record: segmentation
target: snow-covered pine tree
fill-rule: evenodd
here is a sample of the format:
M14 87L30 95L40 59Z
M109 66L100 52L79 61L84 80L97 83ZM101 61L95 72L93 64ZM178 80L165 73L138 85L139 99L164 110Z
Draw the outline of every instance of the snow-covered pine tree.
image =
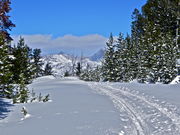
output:
M20 77L19 83L16 89L16 92L13 98L13 103L27 103L28 101L29 95L29 91L27 87L27 84L25 84L26 78L25 79L23 72L22 74L21 72Z
M170 32L173 36L174 38L176 35L176 25L177 15L179 8L178 6L179 0L148 0L144 6L142 7L142 11L143 15L147 18L149 22L153 22L154 25L159 27L161 32L165 34L168 32Z
M46 76L47 75L52 75L53 73L52 68L50 64L51 63L47 63L45 66L44 73L42 74Z
M13 66L12 66L11 70L13 73L13 81L14 81L13 83L19 84L21 80L20 74L21 75L22 73L24 78L25 76L25 82L26 84L30 83L32 79L34 74L32 70L33 69L33 65L31 59L32 51L33 50L29 48L25 43L24 39L21 37L20 36L19 43L18 41L17 46L14 46L13 50L12 48L13 56L16 57L12 61Z
M41 49L34 49L33 51L33 55L32 56L34 68L35 78L42 76L43 72L42 67L43 63L41 59Z
M161 51L162 51L163 66L160 72L162 73L161 76L161 82L166 84L171 82L176 76L178 71L177 72L176 65L177 55L176 55L178 52L177 46L174 44L176 44L175 39L173 39L171 34L170 33L166 33L166 36L163 36L162 43L162 47Z
M127 33L127 35L125 39L125 48L123 50L123 62L124 72L123 70L124 74L123 79L124 82L128 82L133 80L133 73L134 67L132 62L133 62L132 58L133 52L131 38Z
M142 69L141 66L141 55L143 50L141 50L142 48L141 49L141 44L140 40L143 34L144 34L144 30L143 28L145 24L144 18L143 16L138 9L135 9L132 15L132 18L133 22L132 20L131 31L131 37L133 49L132 60L133 64L132 62L133 69L132 73L133 75L133 79L136 79L140 77L139 73L141 72L140 69Z
M165 58L170 57L171 61L172 59L172 67L174 67L174 59L178 58L174 58L177 52L174 52L173 55L165 49L163 48L174 48L174 51L176 51L174 42L175 36L176 21L178 8L178 0L171 1L169 0L162 0L156 1L152 0L148 0L146 4L143 6L142 11L144 17L146 21L146 26L145 24L144 29L145 33L143 35L143 45L148 47L147 48L147 53L149 57L146 59L148 60L147 64L148 66L146 70L148 75L148 81L156 82L161 76L167 76L164 78L173 78L171 77L166 77L171 75L166 75L172 72L172 77L176 73L174 72L176 68L169 68L168 63L168 59L166 62ZM161 80L160 78L161 82L166 83L171 81L167 79L165 79Z
M13 74L10 69L11 69L12 66L11 61L13 57L11 57L13 56L9 54L9 50L8 46L4 43L4 45L1 45L0 48L0 96L10 98L12 97L12 93L13 85L11 85L12 80L12 76ZM0 39L1 41L1 36Z
M10 53L10 51L9 44L12 39L10 36L11 35L7 32L13 27L15 27L15 26L11 21L9 18L10 17L8 14L11 9L10 6L11 2L8 0L1 0L0 3L0 96L5 97L11 98L12 96L12 88L13 88L11 84L10 83L12 79L12 73L10 70L10 69L12 65L10 62L13 57Z
M78 77L81 73L82 67L81 62L78 62L77 65L76 70L76 74Z
M122 81L123 81L123 63L122 65L123 61L123 57L122 59L123 53L123 49L125 45L125 43L124 38L122 33L120 33L118 38L117 39L116 48L115 53L115 57L116 61L115 66L117 69L117 74L116 81L119 81L117 82Z
M144 34L139 40L139 45L138 43L140 52L138 55L139 55L138 58L139 62L138 60L138 73L137 78L138 82L143 83L145 83L147 80L149 72L149 67L148 69L149 63L149 55L148 40L145 39L149 37L148 36Z
M81 80L87 81L91 81L90 74L90 69L91 71L89 64L87 64L85 69L83 69L79 77Z
M87 64L86 68L82 70L82 71L79 77L81 80L88 81L92 81L99 82L101 78L101 69L97 66L96 68L92 68Z
M117 71L116 66L115 62L116 64L115 50L114 39L112 34L111 32L108 42L106 44L106 46L107 44L106 49L103 62L102 63L102 76L104 81L116 81L116 77L117 73L116 75Z

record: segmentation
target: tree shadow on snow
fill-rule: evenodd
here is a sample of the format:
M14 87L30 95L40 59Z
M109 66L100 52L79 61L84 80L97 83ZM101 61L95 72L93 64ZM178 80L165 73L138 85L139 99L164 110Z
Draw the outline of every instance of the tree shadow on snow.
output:
M11 106L14 106L9 102L5 101L4 99L0 98L0 120L6 118L8 114L11 110L10 109Z

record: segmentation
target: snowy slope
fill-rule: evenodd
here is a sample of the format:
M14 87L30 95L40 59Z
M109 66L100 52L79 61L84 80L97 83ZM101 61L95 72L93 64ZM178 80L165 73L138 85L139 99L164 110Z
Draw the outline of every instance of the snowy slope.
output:
M8 107L11 111L6 118L2 120L0 119L0 135L117 135L120 131L119 124L120 126L119 113L115 108L110 100L104 96L98 95L92 92L91 90L85 82L80 81L76 78L55 79L52 77L42 77L34 81L30 88L34 88L34 90L37 93L41 92L43 96L49 92L52 102L42 103L36 103L22 104ZM26 107L30 116L29 118L23 119L23 116L20 111L24 105Z
M75 58L72 56L66 54L62 54L63 53L59 54L49 55L43 57L42 60L46 66L46 63L50 63L53 69L54 74L59 76L63 76L66 71L71 72L72 72L72 68L73 62L71 61L76 61L75 63L79 62L81 61L80 58ZM91 60L87 58L83 58L81 62L84 69L88 63L88 65L93 68L98 66L99 64L100 66L100 62L92 61Z
M180 84L172 85L151 85L147 84L129 83L125 84L117 83L92 83L89 84L91 88L96 90L99 93L108 96L113 102L115 106L119 111L121 120L125 121L120 125L124 127L123 132L126 135L180 135L180 97L179 99L180 92Z
M167 85L159 84L155 84L123 83L85 82L73 77L63 78L57 78L50 76L37 78L29 87L34 89L37 93L41 92L43 95L50 93L51 102L45 103L40 103L22 104L13 106L6 100L0 99L0 135L29 135L33 134L44 135L72 135L70 134L77 135L180 135L180 84ZM23 116L20 111L24 105L27 109L30 117L22 120Z

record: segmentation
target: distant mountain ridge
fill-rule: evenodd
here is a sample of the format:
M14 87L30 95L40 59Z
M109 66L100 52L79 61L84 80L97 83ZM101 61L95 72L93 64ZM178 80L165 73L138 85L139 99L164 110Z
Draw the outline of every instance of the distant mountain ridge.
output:
M105 52L105 50L103 49L101 49L98 51L90 57L90 60L95 61L99 61L103 59Z
M43 57L42 58L42 62L44 63L44 67L48 62L52 66L53 74L56 75L60 76L64 76L65 72L68 71L70 73L75 72L76 68L78 62L82 63L82 67L83 69L87 67L87 65L92 68L94 68L100 65L101 65L101 63L96 61L93 61L88 58L84 57L83 58L79 57L66 54L61 52L62 53L57 54L47 55ZM74 68L74 72L73 70Z

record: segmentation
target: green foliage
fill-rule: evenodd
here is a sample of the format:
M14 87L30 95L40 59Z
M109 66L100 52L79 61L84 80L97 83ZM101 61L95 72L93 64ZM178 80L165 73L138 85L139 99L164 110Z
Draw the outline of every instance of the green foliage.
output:
M104 57L104 59L102 69L102 74L104 81L116 81L116 71L115 66L116 68L115 64L116 66L116 59L114 53L115 55L115 48L114 39L112 34L111 32L108 42L105 44L107 45L106 50Z
M78 77L81 73L82 67L80 62L77 63L76 72L76 74Z
M8 98L12 98L13 99L13 103L23 103L28 102L29 96L29 91L26 85L31 82L31 81L34 77L38 77L42 74L41 70L42 64L40 55L41 51L40 49L35 49L32 55L32 49L29 48L25 43L24 39L22 38L21 37L17 45L13 47L11 47L11 43L12 39L10 36L9 32L14 25L9 18L10 17L8 14L11 9L10 6L11 3L10 0L1 0L0 3L0 97Z
M70 76L69 72L67 70L64 74L64 77L66 77Z
M47 63L44 70L43 75L52 75L53 73L52 68L50 64L51 63Z
M13 60L12 55L10 55L8 46L6 44L1 46L0 47L0 96L8 98L11 98L12 96L13 85L10 83L12 80L12 78L13 72L10 71L12 70L10 70L12 66L11 62L12 58Z
M49 101L49 99L50 95L48 94L47 94L42 101L45 102Z
M10 49L9 44L12 39L10 36L9 31L12 27L16 27L15 26L11 21L9 18L10 17L8 14L11 9L10 6L11 2L8 0L2 0L4 1L0 1L0 97L12 98L12 95L13 85L10 84L10 83L12 79L12 74L13 74L10 70L10 69L12 66L11 62L12 56L10 52Z
M100 72L101 74L99 67L97 67L94 69L90 68L88 64L86 68L87 69L82 70L82 71L79 77L81 80L88 81L92 81L99 82L101 78Z
M34 75L35 78L39 77L43 75L43 72L42 67L43 63L41 59L41 50L39 49L34 49L33 52L32 56L33 60L34 69L35 77Z
M31 58L32 54L32 49L29 48L25 43L24 39L21 36L20 39L18 43L16 44L18 45L13 47L15 48L12 48L12 53L14 57L14 59L12 61L13 66L12 66L11 70L13 73L13 80L14 82L12 83L19 84L21 80L20 74L21 75L22 73L25 79L26 77L25 82L26 84L30 83L35 73L34 74L33 69L32 56Z
M116 42L114 41L112 33L107 44L106 52L104 58L101 69L102 75L104 81L114 81L127 82L131 81L135 79L142 83L154 83L158 82L167 84L167 83L171 82L173 78L177 75L177 71L176 62L180 55L179 46L178 42L175 44L176 39L176 35L177 26L176 24L178 16L178 0L170 1L172 0L148 0L146 4L142 8L142 13L136 9L135 9L133 13L132 18L131 36L128 35L124 38L121 32ZM118 43L115 46L114 43Z
M40 102L41 102L43 97L41 93L39 93L38 100Z
M20 85L19 83L16 89L16 92L13 97L13 103L27 103L29 98L29 91L25 83L25 79L22 73L20 76Z
M28 113L26 108L24 107L22 107L21 112L25 117L27 114Z

